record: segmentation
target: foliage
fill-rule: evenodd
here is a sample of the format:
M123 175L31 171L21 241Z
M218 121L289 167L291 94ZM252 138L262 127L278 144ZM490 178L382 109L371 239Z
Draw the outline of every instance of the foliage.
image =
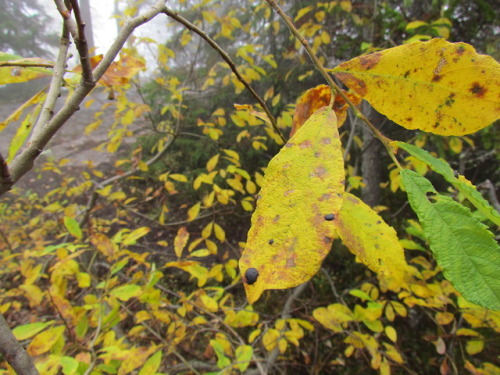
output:
M145 61L135 49L126 49L102 78L99 90L111 98L90 120L85 132L89 136L100 127L109 126L109 139L97 147L115 157L112 168L90 166L79 175L70 175L65 160L46 161L40 179L58 175L60 183L48 191L26 190L15 188L0 201L0 310L43 374L267 373L282 371L360 373L370 368L380 373L493 373L498 370L495 337L500 331L500 313L471 302L498 309L498 250L489 231L498 226L498 214L463 175L455 176L448 164L423 150L432 147L429 134L420 133L407 142L391 142L381 134L394 163L387 166L387 207L368 207L357 196L363 182L356 163L364 146L353 126L363 92L336 92L334 98L324 84L299 97L300 91L319 83L298 42L291 38L270 7L260 2L229 2L221 4L181 4L178 10L228 51L238 72L261 93L276 117L276 127L258 104L247 93L232 69L182 26L169 44L144 37L134 41L153 50L161 70L134 95L133 88ZM367 15L354 1L291 3L287 11L324 65L327 61L321 51L341 47L349 58L359 53L360 43L345 40L363 29ZM364 82L368 92L396 103L378 108L389 117L404 118L408 97L402 93L412 90L416 80L401 80L395 71L388 82ZM2 125L7 126L25 115L10 149L10 158L15 162L31 132L26 127L45 96L34 97ZM440 71L445 81L460 81L466 73L451 69L456 62L443 51L463 47L469 54L471 46L434 40L405 45L405 52L416 47L433 56L438 43L448 71ZM333 71L345 74L350 63L376 69L376 64L400 46L345 62ZM493 111L480 104L474 115L483 120L459 128L473 132L499 117L493 100ZM470 139L457 136L438 141L445 158L459 153L451 138L467 148ZM139 123L151 132L131 148L123 143ZM68 73L65 82L71 95L85 71L84 64ZM482 261L476 268L456 266L456 251ZM429 33L451 31L447 21L426 20ZM435 104L437 86L429 73L424 99ZM403 189L418 216L396 206ZM494 97L499 85L478 78L478 83ZM292 292L278 291L262 293L265 289L288 288L312 279ZM293 135L284 147L280 135L293 125ZM132 5L126 17L141 13L140 4ZM462 97L461 112L477 93ZM342 19L347 25L345 33L333 26ZM406 59L398 53L389 67ZM453 116L454 110L442 105L440 109ZM247 240L249 216L255 210ZM12 373L6 362L1 373ZM483 69L499 69L492 62ZM242 283L252 304L244 298Z

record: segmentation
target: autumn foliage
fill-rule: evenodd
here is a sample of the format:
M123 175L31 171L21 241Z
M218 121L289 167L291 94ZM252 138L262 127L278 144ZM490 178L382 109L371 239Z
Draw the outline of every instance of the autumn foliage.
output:
M95 150L112 156L111 167L87 165L77 175L68 173L67 160L47 160L37 166L41 178L55 176L59 182L44 192L15 187L0 200L0 311L41 374L162 374L381 373L497 374L498 336L500 329L500 250L493 234L500 226L500 215L476 187L445 160L475 146L473 137L493 130L500 115L500 66L492 57L477 53L469 43L449 43L451 22L446 18L408 22L406 31L425 30L429 34L408 37L407 43L391 48L366 47L370 53L351 58L330 70L321 50L335 43L328 22L345 16L359 28L364 22L351 1L336 1L289 9L291 18L276 17L277 2L252 4L252 14L266 20L271 38L288 34L285 22L298 37L278 54L253 41L262 26L242 17L249 10L235 8L223 13L201 4L198 15L160 8L181 26L169 45L143 36L133 40L134 46L149 46L160 69L140 80L139 75L151 62L129 47L95 81L96 89L82 105L97 108L82 137L108 125L108 137ZM51 90L35 94L0 125L0 131L9 126L18 126L0 170L1 189L7 190L18 175L9 176L43 128L34 125ZM385 148L384 205L369 207L360 195L364 182L357 164L366 148L354 124L368 128ZM0 83L10 84L52 75L58 63L4 54L0 55ZM373 124L361 110L363 99L397 125L415 132L403 139L390 137L380 124ZM68 102L81 91L88 71L85 62L64 71ZM207 50L199 47L188 71L180 47L186 49L208 42ZM123 17L137 21L147 11L138 5L128 8ZM106 54L87 61L94 74L107 59ZM146 124L150 130L131 145L124 142ZM0 374L14 374L9 358L1 358ZM275 62L297 62L297 72ZM99 106L95 98L102 94L110 100ZM289 88L304 83L304 90L290 93ZM209 93L210 101L191 93ZM246 94L250 85L260 93ZM279 85L278 75L288 86Z

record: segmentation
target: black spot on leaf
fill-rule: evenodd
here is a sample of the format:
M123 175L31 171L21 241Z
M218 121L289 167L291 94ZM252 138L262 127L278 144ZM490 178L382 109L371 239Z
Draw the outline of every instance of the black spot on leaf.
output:
M327 221L331 221L335 219L335 215L333 214L328 214L324 216L324 219Z
M246 281L247 284L251 285L255 283L259 275L259 274L256 268L248 268L245 273L245 277Z
M275 240L271 239L267 242L271 245L275 242L273 241Z

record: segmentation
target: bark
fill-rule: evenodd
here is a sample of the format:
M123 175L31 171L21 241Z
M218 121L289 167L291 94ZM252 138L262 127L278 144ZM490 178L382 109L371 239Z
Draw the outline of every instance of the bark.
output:
M371 207L378 205L381 199L381 189L380 185L382 181L382 156L385 151L381 142L375 138L372 132L368 127L364 126L362 131L363 143L363 149L361 159L361 168L363 180L365 185L362 189L362 200ZM363 105L363 112L375 126L376 126L385 120L385 118L373 109L368 103L364 102Z
M2 314L0 314L0 352L6 360L18 375L39 375L39 374L31 358L17 340L11 331L7 323Z

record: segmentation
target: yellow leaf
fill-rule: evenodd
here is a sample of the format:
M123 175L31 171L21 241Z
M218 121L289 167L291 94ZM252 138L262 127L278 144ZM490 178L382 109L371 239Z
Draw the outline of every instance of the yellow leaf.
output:
M251 343L261 334L261 329L257 329L253 331L252 331L249 336L248 342Z
M280 335L279 331L275 329L269 329L263 336L262 342L264 346L267 351L272 351L276 346L278 338L279 340Z
M134 245L138 239L144 236L150 232L151 228L147 227L142 227L137 229L126 235L124 240L122 242L123 245Z
M387 336L391 341L396 342L397 340L397 333L395 329L391 326L386 326L385 329L384 329Z
M63 334L65 330L65 326L58 326L56 327L52 327L42 332L35 336L28 346L27 351L32 356L37 356L45 353L50 350Z
M484 341L482 340L471 340L466 343L466 350L469 355L474 355L481 352L484 348Z
M153 345L152 346L132 348L131 350L121 352L124 354L121 358L116 358L121 361L121 364L117 374L120 375L124 375L132 373L136 369L144 364L150 355L157 350L157 346Z
M217 154L212 157L211 157L207 163L206 168L208 172L214 171L213 170L216 166L218 162L220 154Z
M427 26L428 24L427 22L416 20L418 21L413 21L407 24L405 30L408 31L413 30L422 26Z
M113 257L118 251L116 246L105 234L101 233L92 233L90 239L91 243L97 248L97 250L107 257Z
M463 143L461 139L457 137L453 137L448 140L449 147L455 154L459 154L462 152L463 144Z
M426 42L415 42L356 58L346 62L333 69L339 79L369 102L377 110L398 124L409 129L418 129L442 135L462 135L475 132L487 126L500 117L500 107L498 99L500 94L500 64L490 56L478 54L472 46L464 43L450 43L439 37Z
M188 181L187 177L181 174L171 174L167 177L176 181L182 182L186 182Z
M212 298L207 295L201 295L200 298L203 304L203 307L210 312L212 312L213 313L218 311L218 305L216 300Z
M279 350L281 354L285 353L288 344L286 339L282 338L278 341L278 344Z
M201 203L199 202L198 202L189 209L187 215L188 213L188 219L186 220L190 221L194 220L198 215L201 207Z
M336 217L342 205L342 195L344 188L344 167L335 114L330 108L324 107L312 115L275 157L271 160L266 171L256 210L252 216L252 222L245 249L240 260L240 271L245 277L245 289L249 303L255 302L265 289L285 289L299 285L310 279L319 269L324 258L328 253L335 235ZM246 273L250 269L257 274L256 282L249 284Z
M52 74L51 69L39 67L29 67L30 64L42 64L52 68L53 63L39 58L22 58L21 56L11 55L0 51L0 85L24 82L48 76ZM6 63L23 65L23 67L15 66L1 66Z
M454 320L454 316L452 313L448 312L437 312L435 318L436 316L436 321L441 325L445 325L449 324Z
M372 209L358 198L346 192L342 207L338 220L338 234L343 242L349 249L354 254L369 268L373 271L378 273L395 281L394 288L401 287L406 282L408 266L405 259L404 250L399 241L395 230L384 222L382 218Z
M220 242L224 242L226 237L225 231L219 225L215 223L214 224L214 232L216 237Z
M212 222L210 222L210 223L206 225L202 231L202 238L206 239L210 237L212 233L214 223Z
M189 233L186 228L187 227L180 227L178 231L176 236L174 240L174 247L175 253L178 258L180 258L183 250L186 245L189 238Z
M342 332L346 326L348 322L355 320L354 315L350 309L346 306L341 304L332 304L325 308L324 307L318 308L313 311L313 317L320 323L325 327L335 332Z

